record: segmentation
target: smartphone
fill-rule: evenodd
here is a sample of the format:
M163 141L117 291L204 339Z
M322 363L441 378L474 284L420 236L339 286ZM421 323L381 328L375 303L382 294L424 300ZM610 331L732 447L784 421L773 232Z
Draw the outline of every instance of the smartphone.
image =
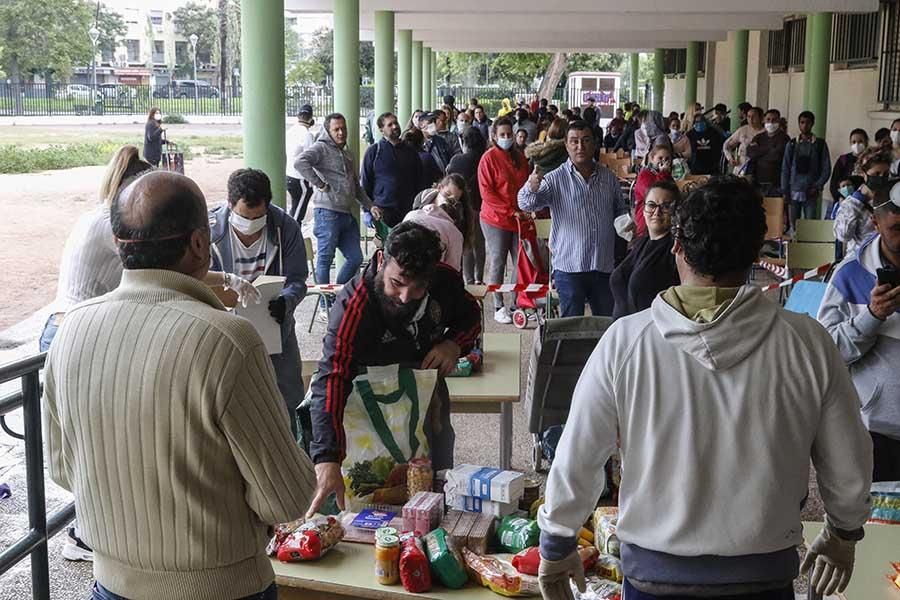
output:
M892 268L879 268L876 270L878 283L880 285L890 285L892 288L900 286L900 270Z

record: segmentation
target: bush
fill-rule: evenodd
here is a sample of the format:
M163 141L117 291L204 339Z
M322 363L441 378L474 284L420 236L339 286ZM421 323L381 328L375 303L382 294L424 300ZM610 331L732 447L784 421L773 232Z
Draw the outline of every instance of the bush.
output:
M179 114L168 114L162 119L162 123L167 124L184 124L188 123L185 117Z
M15 145L0 145L0 174L16 174L65 169L86 166L106 165L113 154L123 144L110 141L98 142L61 145L53 145L35 148L25 148ZM180 146L181 151L185 153L185 160L191 156L188 147Z

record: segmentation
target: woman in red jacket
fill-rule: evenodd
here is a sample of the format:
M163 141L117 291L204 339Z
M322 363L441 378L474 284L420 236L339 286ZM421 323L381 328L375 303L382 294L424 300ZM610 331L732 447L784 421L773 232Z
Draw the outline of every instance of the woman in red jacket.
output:
M507 256L511 257L514 271L516 267L518 241L518 230L516 216L523 214L518 210L517 195L529 177L528 159L516 148L512 121L504 116L493 123L494 145L482 156L478 168L478 182L482 200L480 219L490 265L485 275L486 284L502 284L504 279ZM494 293L495 321L509 325L512 321L509 309L504 305L503 293Z
M648 164L646 168L642 169L637 178L634 189L635 199L634 209L635 233L635 238L647 235L647 225L645 220L643 207L646 195L652 185L659 181L666 180L673 180L671 173L672 157L672 151L671 146L662 144L654 147L649 154Z

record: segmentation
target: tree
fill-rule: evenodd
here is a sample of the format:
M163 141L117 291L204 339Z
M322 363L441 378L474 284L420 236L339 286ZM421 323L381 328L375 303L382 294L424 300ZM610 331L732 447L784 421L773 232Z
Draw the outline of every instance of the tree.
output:
M333 30L323 27L313 33L310 58L321 65L327 78L332 78L334 61L333 50L334 43L333 38ZM374 45L370 42L360 42L359 52L360 60L360 76L370 79L374 78Z
M218 21L216 11L191 1L175 10L174 13L176 32L186 37L193 34L198 36L196 51L197 56L209 57L210 62L214 62L218 55L218 42L219 38L218 29Z
M109 9L106 5L101 4L96 14L96 26L99 32L98 45L98 49L102 54L113 55L119 43L127 34L127 27L123 18L119 13Z
M521 86L531 86L535 80L545 73L546 68L550 61L552 55L544 53L501 53L496 55L492 62L491 67L503 82Z
M539 98L552 98L557 87L560 79L567 68L569 60L568 54L563 53L555 53L552 58L542 79L541 85L538 92Z
M301 47L301 40L299 35L293 27L289 23L285 18L284 29L285 66L286 71L290 70L300 59Z
M5 48L2 58L2 66L15 85L21 83L21 74L25 72L40 73L46 76L53 74L64 77L70 75L74 64L85 64L91 61L92 45L88 32L94 21L94 14L86 0L43 0L36 2L29 0L4 0L0 5L0 45Z
M227 82L229 73L229 50L227 46L228 37L228 26L229 0L219 0L217 10L219 42L219 79L220 99L223 111L225 111Z
M312 85L321 84L325 77L325 73L324 69L320 63L312 59L303 59L294 63L288 71L286 78L287 85Z

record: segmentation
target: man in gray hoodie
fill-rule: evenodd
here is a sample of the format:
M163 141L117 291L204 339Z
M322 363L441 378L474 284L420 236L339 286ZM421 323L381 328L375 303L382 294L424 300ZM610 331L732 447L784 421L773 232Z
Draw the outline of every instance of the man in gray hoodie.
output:
M583 574L576 543L577 533L605 485L604 465L618 444L622 465L617 534L621 547L625 599L654 600L668 596L768 600L794 600L792 579L812 567L811 586L828 595L845 588L853 571L855 548L870 512L872 444L859 416L858 397L840 354L825 329L804 315L791 313L764 297L757 285L744 285L767 231L761 197L748 181L729 176L709 183L680 204L673 215L675 260L682 284L658 295L650 309L615 321L587 361L573 396L571 410L548 478L546 500L540 511L540 583L545 600L571 600L570 575L583 588ZM826 527L811 545L801 568L796 547L803 542L801 510L807 496L810 460L814 465L826 515Z
M381 211L372 201L359 183L355 159L346 148L347 128L345 117L339 113L332 113L325 117L324 128L310 148L303 152L295 162L295 166L304 179L315 187L312 199L314 210L314 234L317 240L315 283L320 284L330 283L330 270L336 249L340 250L345 259L345 263L337 275L336 283L343 284L351 279L363 261L359 243L359 226L351 211L357 203L370 212L375 219L381 219Z

